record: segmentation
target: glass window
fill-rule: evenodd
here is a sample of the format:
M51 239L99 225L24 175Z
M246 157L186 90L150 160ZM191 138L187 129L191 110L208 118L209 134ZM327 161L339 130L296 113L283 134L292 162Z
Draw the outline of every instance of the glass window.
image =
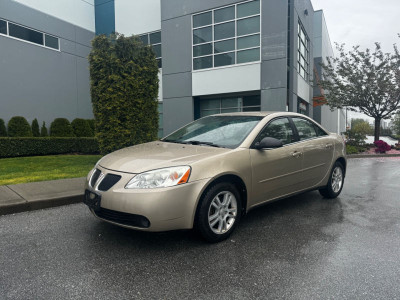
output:
M279 118L281 119L276 119L272 121L263 129L258 137L257 136L256 142L260 142L263 138L267 137L271 137L279 140L282 141L283 145L291 143L294 141L294 137L292 129L289 120L286 118Z
M0 33L3 34L7 34L7 22L2 20L0 20Z
M260 13L260 5L259 0L254 1L236 5L237 6L237 17L240 18L252 15L255 15Z
M150 41L150 44L156 44L161 43L161 33L159 30L158 32L150 33L149 37Z
M196 15L193 16L193 26L194 28L203 26L208 25L212 23L212 12L208 12L204 13Z
M250 48L260 46L260 35L258 34L249 36L242 37L237 39L237 47L238 51L240 49Z
M210 43L208 44L204 44L196 46L193 47L193 55L194 57L207 55L212 54L212 44Z
M229 23L218 24L220 25L215 25L214 30L214 40L226 39L235 36L235 22L227 22Z
M148 45L149 44L148 39L148 34L143 35L139 36L139 39L146 45Z
M23 27L15 24L9 23L9 35L14 37L38 44L43 45L43 33Z
M255 49L246 50L237 52L237 62L239 63L243 63L255 61L259 61L260 59L260 49L258 48L253 48Z
M221 107L224 108L230 108L234 107L235 108L239 108L240 106L240 102L241 98L223 98L221 102Z
M243 99L243 107L253 107L257 106L260 107L260 97L259 95L255 95L253 96L244 96Z
M216 55L214 57L214 66L216 67L228 65L231 65L235 63L235 52L229 52L231 53L227 53Z
M302 77L307 80L309 72L309 40L302 25L298 22L298 56L298 71L301 77Z
M209 68L213 67L212 66L212 56L207 56L205 57L195 58L193 61L193 66L194 70Z
M315 128L317 135L318 136L326 136L327 134L324 130L317 125L315 124L313 124Z
M199 69L225 66L235 64L258 61L260 60L260 45L260 10L261 0L253 0L223 7L192 16L193 50L193 70ZM198 60L199 56L208 56L210 53L212 60ZM208 44L202 47L198 44ZM256 49L253 51L244 51L246 50Z
M237 34L238 36L243 35L260 32L260 18L258 15L257 17L253 17L240 20L237 21Z
M187 125L175 132L164 138L162 141L180 143L186 144L192 142L197 145L207 146L206 143L210 143L215 146L230 148L235 148L241 144L248 135L260 121L263 117L253 116L231 116L211 116L197 120Z
M233 39L229 40L226 40L214 43L214 53L228 52L229 51L235 50L235 40Z
M158 59L157 60L158 68L162 68L162 59L160 58Z
M299 118L292 118L293 121L297 129L300 140L304 140L312 138L315 138L317 135L313 123L305 119Z
M59 50L59 42L58 38L45 34L45 46L55 49Z
M235 18L235 6L231 6L229 7L228 7L220 9L214 11L214 23L217 23L232 20Z
M152 45L152 47L154 51L157 58L162 56L161 49L161 44L157 44L159 45Z
M212 41L212 28L211 26L203 28L193 30L193 43L196 44L208 42Z

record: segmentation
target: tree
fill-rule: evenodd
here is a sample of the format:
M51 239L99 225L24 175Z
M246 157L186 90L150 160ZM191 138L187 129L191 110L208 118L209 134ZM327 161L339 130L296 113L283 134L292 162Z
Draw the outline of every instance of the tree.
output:
M57 118L51 123L50 128L50 136L59 137L73 137L75 136L73 130L73 129L68 119L64 118Z
M380 132L380 124L382 119L390 118L393 113L400 109L400 56L398 48L394 44L394 54L383 53L379 43L375 43L375 49L373 52L368 49L361 51L358 46L353 47L352 51L346 52L343 45L337 45L339 57L327 57L327 64L321 64L324 71L324 79L319 82L320 87L329 91L326 95L327 102L331 109L347 107L351 111L359 111L375 119L375 128L374 135L375 141L379 140Z
M8 123L8 136L11 137L32 137L32 132L30 124L28 122L24 117L20 116L15 116L10 119Z
M87 120L79 118L75 118L71 123L74 133L76 137L89 137L93 135L92 132L92 130Z
M91 94L96 130L95 136L99 143L100 150L103 154L111 152L121 148L137 144L156 140L158 131L158 113L157 109L158 85L158 67L152 47L144 45L136 36L128 37L117 34L109 37L102 35L96 36L92 42L92 49L89 56L91 85Z
M39 137L40 136L39 127L38 120L35 118L32 122L31 127L33 136L35 137Z
M5 137L7 136L7 132L4 120L2 119L0 119L0 137Z
M45 122L43 122L42 125L40 132L40 136L43 137L47 137L48 135L48 131L45 125Z
M400 136L400 112L396 114L395 114L393 118L393 128L392 126L393 131L395 134Z

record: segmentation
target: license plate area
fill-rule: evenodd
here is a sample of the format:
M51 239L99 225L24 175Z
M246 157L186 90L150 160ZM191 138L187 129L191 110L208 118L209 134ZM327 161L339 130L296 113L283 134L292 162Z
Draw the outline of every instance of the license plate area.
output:
M101 200L101 195L98 194L94 192L87 190L85 190L84 201L83 201L87 206L95 211L99 211L100 210Z

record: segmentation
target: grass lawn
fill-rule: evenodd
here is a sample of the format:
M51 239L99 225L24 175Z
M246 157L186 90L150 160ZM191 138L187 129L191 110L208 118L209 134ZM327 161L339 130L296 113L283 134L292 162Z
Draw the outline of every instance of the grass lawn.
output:
M86 176L96 163L101 157L100 155L55 155L51 156L22 157L12 158L6 158L0 159L0 185L8 185L22 183L60 179L82 177Z

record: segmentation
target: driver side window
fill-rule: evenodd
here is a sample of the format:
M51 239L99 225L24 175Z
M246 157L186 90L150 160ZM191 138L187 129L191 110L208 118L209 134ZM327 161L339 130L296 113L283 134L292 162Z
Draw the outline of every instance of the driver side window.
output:
M283 145L285 145L293 142L294 140L293 132L289 121L287 118L280 118L272 121L262 130L260 134L256 140L256 142L260 142L263 138L267 137L271 137L279 140L282 141Z

